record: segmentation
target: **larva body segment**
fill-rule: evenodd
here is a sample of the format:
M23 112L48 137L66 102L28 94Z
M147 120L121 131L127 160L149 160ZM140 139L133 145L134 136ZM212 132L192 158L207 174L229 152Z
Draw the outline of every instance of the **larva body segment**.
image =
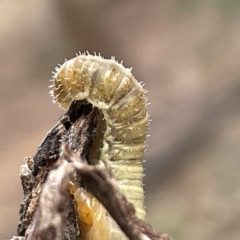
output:
M88 240L126 240L128 239L119 229L116 222L111 218L109 214L103 206L93 195L82 188L78 188L74 189L74 183L70 188L70 192L73 194L74 198L77 203L77 208L79 219L81 219L80 229L81 233L81 239Z
M118 183L120 189L135 206L138 217L144 219L145 215L144 204L144 195L142 179L143 173L142 159L144 154L146 134L148 126L148 114L146 108L146 102L143 88L132 75L130 70L125 68L113 60L107 60L97 56L87 55L80 55L66 62L58 69L54 76L52 93L54 101L59 103L62 108L67 109L74 100L81 100L85 99L94 106L100 109L103 115L106 124L102 142L99 164L110 164L113 170L114 176Z

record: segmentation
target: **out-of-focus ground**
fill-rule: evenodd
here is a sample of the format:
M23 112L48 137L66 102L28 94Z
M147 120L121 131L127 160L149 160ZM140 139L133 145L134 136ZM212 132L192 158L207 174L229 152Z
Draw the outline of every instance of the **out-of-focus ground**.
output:
M232 0L189 1L181 0L150 1L144 0L140 1L86 0L70 1L24 0L20 1L0 0L0 105L1 109L0 122L0 149L1 153L0 176L1 191L0 198L0 239L6 239L16 234L19 206L22 199L22 191L18 172L23 157L33 155L47 132L63 112L57 106L52 104L48 92L49 80L56 64L72 57L79 51L100 52L106 59L115 54L117 60L124 60L124 66L133 68L133 74L137 79L146 83L150 105L149 110L152 120L149 132L151 136L148 140L148 153L146 157L146 195L147 219L155 228L167 232L177 240L203 240L222 239L235 240L240 239L240 72L240 2Z

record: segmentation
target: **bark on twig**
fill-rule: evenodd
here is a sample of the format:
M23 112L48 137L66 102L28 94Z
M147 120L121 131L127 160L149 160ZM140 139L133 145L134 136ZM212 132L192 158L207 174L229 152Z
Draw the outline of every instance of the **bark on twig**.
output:
M98 121L101 117L98 111L85 102L74 102L68 111L59 120L53 129L49 131L33 159L29 157L25 159L20 171L24 193L24 199L21 206L20 213L20 222L18 228L18 237L13 237L12 240L48 240L61 239L68 240L81 239L79 228L79 221L73 197L69 192L68 188L68 184L70 180L76 181L79 187L83 187L89 189L92 193L103 205L130 240L170 240L171 238L166 234L157 231L147 224L136 217L134 207L119 190L117 185L111 173L111 169L102 168L96 165L90 165L88 161L96 134Z
M54 240L63 239L64 233L64 227L66 222L67 216L67 210L69 202L69 193L68 188L69 182L74 171L73 165L68 164L68 161L57 160L62 164L56 169L52 170L49 174L48 178L43 188L39 201L39 205L34 216L31 226L29 230L29 235L27 231L26 238L28 240L41 239L50 240Z

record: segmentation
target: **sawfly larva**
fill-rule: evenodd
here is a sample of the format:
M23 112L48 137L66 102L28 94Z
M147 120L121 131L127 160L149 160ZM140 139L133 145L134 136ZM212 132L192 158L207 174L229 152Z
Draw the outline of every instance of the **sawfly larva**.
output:
M133 203L136 209L136 213L139 218L144 219L145 217L143 184L143 171L142 160L145 149L146 134L148 126L148 114L146 108L146 100L144 94L144 90L131 73L131 70L124 67L113 59L109 60L103 58L99 56L85 55L80 55L70 60L65 62L60 68L56 68L56 73L54 73L51 95L53 96L53 101L58 103L63 109L68 109L71 104L74 100L86 100L94 106L98 108L102 114L104 119L104 126L100 129L104 131L99 141L101 145L97 143L94 151L98 153L98 162L95 164L106 164L111 166L115 178L122 193L124 193L128 200ZM97 157L93 151L92 156Z

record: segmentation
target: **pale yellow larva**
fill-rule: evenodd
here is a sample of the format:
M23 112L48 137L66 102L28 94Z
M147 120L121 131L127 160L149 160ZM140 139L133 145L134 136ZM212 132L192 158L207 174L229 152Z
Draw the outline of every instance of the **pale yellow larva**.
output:
M143 182L142 184L143 172L142 159L144 154L145 146L146 134L148 126L148 114L146 108L146 101L143 88L136 80L131 73L130 69L125 68L114 60L108 60L98 56L86 55L80 55L70 60L65 62L61 67L56 69L54 76L51 94L55 102L58 102L62 108L67 109L74 100L86 100L101 111L105 120L104 134L102 141L102 147L99 158L99 164L106 163L111 165L116 180L120 189L126 196L129 201L133 203L136 209L137 216L142 219L145 219L144 199Z
M111 217L107 211L103 206L93 195L82 188L80 188L75 184L70 184L70 192L72 193L77 204L77 210L80 221L81 240L86 240L126 240L128 239L119 228L117 224Z

